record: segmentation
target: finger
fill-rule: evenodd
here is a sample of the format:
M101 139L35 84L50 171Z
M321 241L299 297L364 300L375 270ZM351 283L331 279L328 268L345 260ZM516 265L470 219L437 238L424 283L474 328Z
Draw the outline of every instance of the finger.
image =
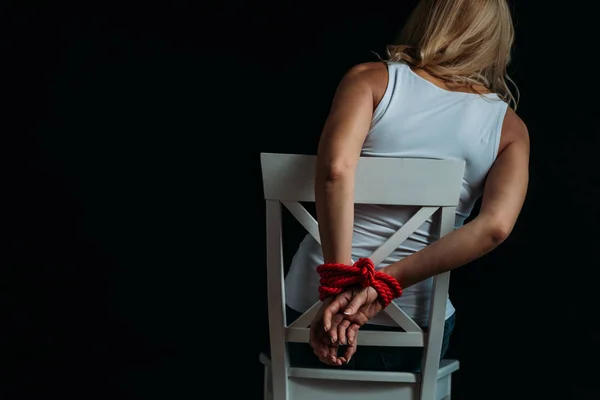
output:
M346 334L349 346L350 345L356 345L357 341L357 336L360 325L353 323L355 324L351 324L349 328L347 329Z
M330 345L329 348L328 359L332 366L333 365L341 365L341 361L337 359L339 358L337 357L338 353L338 345Z
M331 343L337 343L338 341L338 327L340 323L344 320L344 316L341 314L335 314L332 319L331 323L331 327L328 331L329 338Z
M335 365L335 360L330 359L330 354L329 345L324 344L324 340L319 339L315 341L311 341L311 344L314 354L319 360L321 362L328 365ZM323 331L323 336L325 336Z
M347 345L343 355L340 359L344 359L344 363L348 363L356 352L357 348L356 340L352 343L354 344L349 344Z
M325 342L330 339L325 332L321 330L321 325L319 324L310 327L309 343L313 350L313 352L321 361L326 362L329 352L328 346L330 343Z
M328 354L327 352L323 352L317 351L313 349L313 352L314 354L319 360L321 362L328 365L332 365L331 361L328 358Z
M337 328L338 338L338 342L343 345L347 345L347 336L346 332L351 323L348 320L344 319L339 323Z
M326 353L319 353L315 352L315 354L319 360L321 362L327 365L333 365L332 361L327 357Z
M319 340L317 345L313 347L313 351L314 355L318 358L320 362L332 366L338 365L342 365L342 361L337 357L338 351L338 345L333 345L331 344L327 345L323 344L323 341Z
M337 345L332 344L329 337L320 324L315 324L315 326L311 327L309 341L315 355L322 362L328 365L336 365L337 361Z
M329 331L331 328L331 324L333 316L337 314L341 310L349 304L348 293L344 292L336 296L336 298L324 309L323 314L323 323L325 331Z
M366 302L367 298L367 292L363 289L353 297L348 306L344 309L344 314L348 315L352 315Z

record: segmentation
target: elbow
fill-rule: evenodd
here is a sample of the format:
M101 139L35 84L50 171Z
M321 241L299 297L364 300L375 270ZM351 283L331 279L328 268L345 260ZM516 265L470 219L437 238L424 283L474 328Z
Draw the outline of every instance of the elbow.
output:
M503 243L508 237L511 234L514 224L509 218L497 215L493 215L480 214L477 218L481 227L479 230L481 236L487 239L486 241L490 243L493 248L494 248Z
M345 162L333 162L323 165L320 169L320 175L322 180L326 182L335 182L346 179L348 177L353 175L355 171L355 165Z
M488 226L488 234L491 241L494 247L496 247L503 243L509 236L512 232L513 224L501 219L495 219L489 221Z

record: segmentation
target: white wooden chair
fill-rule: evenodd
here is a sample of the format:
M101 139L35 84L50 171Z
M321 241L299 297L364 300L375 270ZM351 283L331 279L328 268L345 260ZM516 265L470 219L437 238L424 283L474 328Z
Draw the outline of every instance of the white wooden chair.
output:
M440 360L450 272L434 277L428 329L426 333L393 302L384 311L406 332L358 331L358 353L361 345L424 347L421 373L387 372L346 370L327 368L296 368L289 365L287 342L309 342L309 323L320 307L320 301L290 325L286 324L281 205L285 206L307 231L320 243L317 221L299 202L314 202L314 182L316 156L266 153L262 153L261 158L264 195L266 202L268 310L271 356L259 355L265 369L264 398L276 400L445 400L451 397L451 374L460 368L457 360ZM443 160L361 157L357 167L355 185L355 204L420 205L419 211L370 256L376 266L384 259L429 218L435 215L439 218L440 238L454 229L455 209L458 203L465 163L459 160Z

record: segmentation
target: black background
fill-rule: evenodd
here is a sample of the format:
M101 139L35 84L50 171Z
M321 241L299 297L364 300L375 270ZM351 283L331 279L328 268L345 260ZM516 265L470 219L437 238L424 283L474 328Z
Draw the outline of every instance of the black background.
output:
M193 5L174 3L15 3L6 16L3 65L7 66L2 154L3 239L2 243L0 391L5 399L46 398L51 395L84 399L129 395L136 397L203 398L210 390L260 399L263 373L257 356L267 343L264 210L259 164L259 152L313 153L336 86L343 73L355 63L375 60L395 38L415 1L370 3L263 1ZM600 176L597 160L599 127L592 60L595 17L586 2L519 1L514 7L517 36L511 73L522 92L518 113L529 126L532 145L530 190L521 216L511 237L496 251L452 273L451 295L458 312L449 355L462 361L453 381L456 399L600 399L596 383L600 350L595 271L598 265L597 225ZM288 255L301 232L292 229Z

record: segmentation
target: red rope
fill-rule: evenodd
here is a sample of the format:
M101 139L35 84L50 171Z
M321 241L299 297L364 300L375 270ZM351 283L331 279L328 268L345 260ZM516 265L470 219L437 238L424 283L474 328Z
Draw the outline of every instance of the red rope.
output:
M371 286L378 292L378 299L382 302L384 309L393 299L402 296L402 289L398 281L391 276L382 272L376 271L372 260L368 258L361 258L352 265L338 264L330 263L319 265L316 270L320 275L320 286L319 288L320 300L339 294L346 290L351 286L357 285L364 288L365 287Z

